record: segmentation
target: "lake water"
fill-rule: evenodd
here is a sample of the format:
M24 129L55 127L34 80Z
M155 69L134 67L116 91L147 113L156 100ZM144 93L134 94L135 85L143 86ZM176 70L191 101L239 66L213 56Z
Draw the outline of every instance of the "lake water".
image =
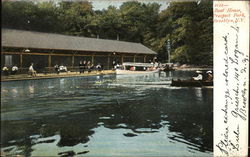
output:
M151 156L162 156L166 157L181 156L212 156L213 138L213 88L190 88L170 87L171 78L189 78L196 74L193 72L176 71L158 74L131 76L120 76L112 75L66 78L21 81L7 82L1 82L1 151L5 154L31 156Z

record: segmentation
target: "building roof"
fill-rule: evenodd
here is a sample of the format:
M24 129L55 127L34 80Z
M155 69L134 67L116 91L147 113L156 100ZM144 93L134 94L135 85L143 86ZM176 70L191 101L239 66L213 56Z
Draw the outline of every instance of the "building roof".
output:
M113 52L122 53L145 54L155 54L157 53L143 45L139 43L126 42L122 41L113 40L99 39L94 38L80 37L64 35L49 33L45 33L29 31L18 30L10 29L2 29L2 46L4 47L27 48L46 49L61 50L80 51L103 52Z

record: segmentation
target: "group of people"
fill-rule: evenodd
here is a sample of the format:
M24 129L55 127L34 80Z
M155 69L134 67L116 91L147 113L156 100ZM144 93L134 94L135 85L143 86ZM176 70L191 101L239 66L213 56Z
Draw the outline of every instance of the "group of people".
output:
M89 60L88 62L84 61L80 61L79 66L79 71L80 73L84 73L86 70L90 73L94 68L99 71L102 71L104 66L98 63L95 67ZM212 70L211 72L210 70L206 72L206 76L207 75L205 79L204 78L202 71L196 71L196 73L199 74L195 77L192 77L192 80L197 80L202 81L206 80L207 81L213 81L213 77ZM6 75L6 76L10 74L15 75L18 71L19 70L17 66L15 65L10 68L10 70L5 64L2 69L4 75ZM58 66L57 63L54 67L57 74L58 74L61 72L67 72L67 67L62 65ZM38 75L37 74L36 70L34 70L33 63L31 63L28 70L28 74L34 77L34 76ZM114 69L119 68L119 64L115 62L113 62ZM135 70L135 67L131 67L130 70Z
M18 72L19 68L15 65L10 68L10 70L5 64L2 69L4 75L6 76L12 74L10 75L14 75ZM32 65L30 65L28 70L28 74L32 76L36 76L36 72L33 67L33 63L30 64Z
M114 61L112 62L113 70L118 69L123 67L118 63L120 62Z
M97 66L93 66L95 65L89 61L87 63L84 59L84 61L80 61L79 66L79 72L81 73L85 73L83 72L88 71L89 73L93 70L94 70L95 67L98 71L102 71L103 69L103 65L102 65L98 63Z
M55 72L58 74L61 72L67 72L67 67L62 65L59 66L57 63L54 67L55 68Z
M197 76L192 78L194 80L199 80L200 81L204 80L203 75L201 71L196 71L196 72L198 75ZM206 72L207 76L206 81L213 81L213 76L212 71L208 71Z
M18 69L19 68L15 65L10 68L10 70L5 64L2 69L4 75L6 75L6 76L10 74L13 75L15 75L17 73Z

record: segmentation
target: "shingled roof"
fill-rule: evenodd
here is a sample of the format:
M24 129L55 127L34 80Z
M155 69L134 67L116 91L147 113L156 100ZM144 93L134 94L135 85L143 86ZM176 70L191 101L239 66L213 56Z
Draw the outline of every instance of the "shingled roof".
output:
M49 33L45 33L29 31L18 30L8 29L2 29L2 46L4 47L27 48L46 49L61 50L80 51L103 52L113 52L122 53L145 54L155 54L157 53L143 45L139 43L126 42L122 41L113 40L99 39L94 38L80 37L64 35Z

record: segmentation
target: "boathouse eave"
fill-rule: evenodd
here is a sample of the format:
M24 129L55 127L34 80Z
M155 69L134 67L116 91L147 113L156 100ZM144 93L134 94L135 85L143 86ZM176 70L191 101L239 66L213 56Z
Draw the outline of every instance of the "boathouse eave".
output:
M105 53L102 55L107 55L115 53L121 55L140 55L138 56L142 55L146 55L150 56L155 55L157 54L140 53L125 52L109 51L100 51L84 50L78 50L62 49L56 49L46 48L42 48L26 47L19 47L11 46L13 47L7 46L2 46L2 48L10 48L23 49L18 53L26 53L22 50L29 49L31 50L30 54L31 52L32 54L32 50L43 50L48 51L47 53L49 54L50 52L57 51L64 51L68 53L66 54L78 53L82 53L82 54L86 53L86 52L95 54L96 53ZM7 52L8 51L3 51L3 52ZM2 51L0 52L2 53Z
M97 52L104 53L120 53L141 55L155 55L158 54L140 43L137 43L122 41L103 39L89 38L85 37L71 36L66 35L49 33L45 33L29 31L16 30L8 29L2 29L2 46L5 47L36 49L63 51L84 52L91 52L93 53Z

